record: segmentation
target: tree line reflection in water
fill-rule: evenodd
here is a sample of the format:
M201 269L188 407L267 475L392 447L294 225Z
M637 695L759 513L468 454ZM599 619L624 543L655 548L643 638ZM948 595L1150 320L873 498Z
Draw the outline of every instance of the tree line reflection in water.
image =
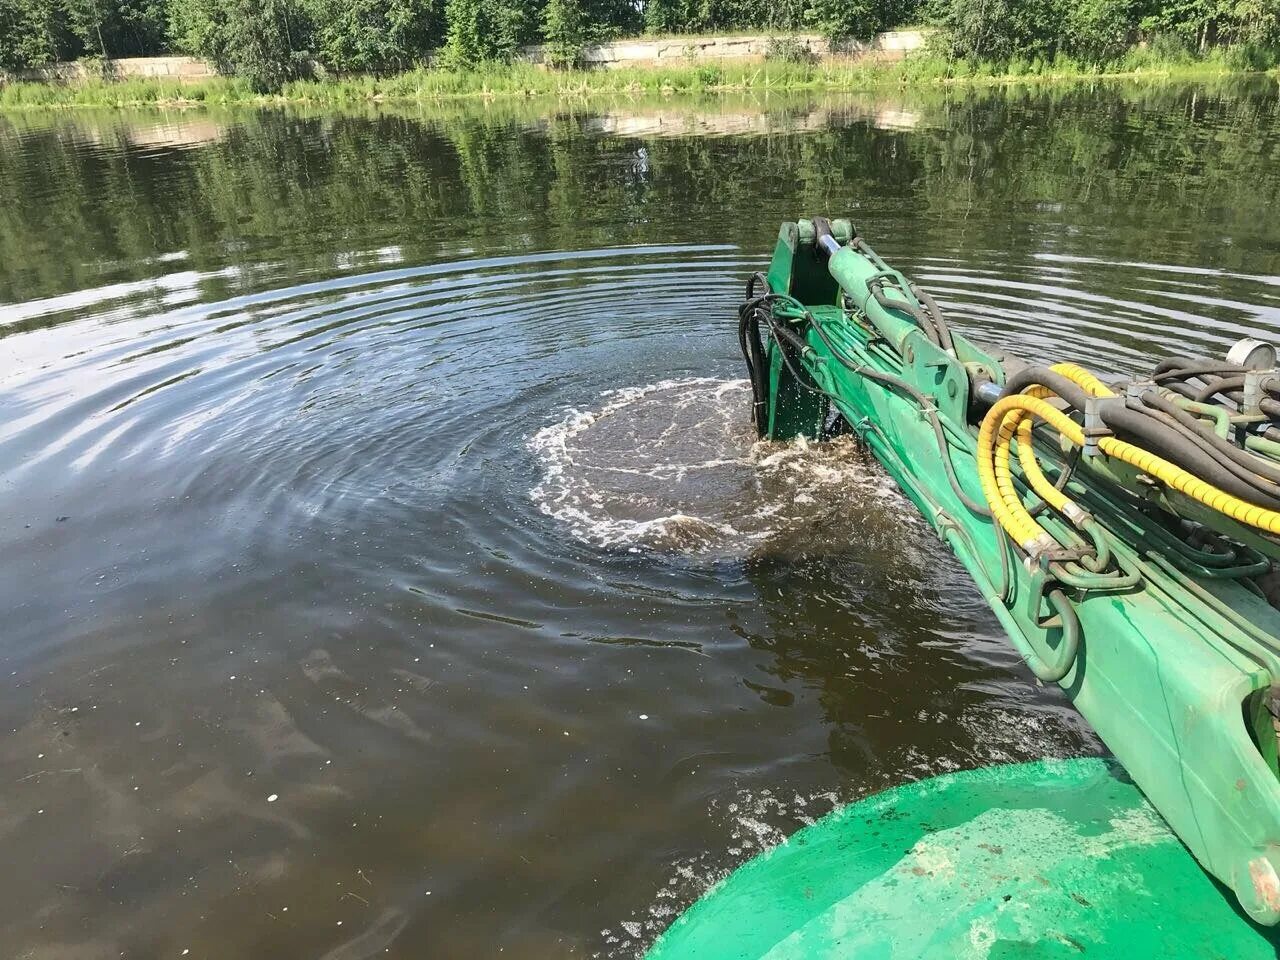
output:
M886 96L604 103L575 107L506 103L419 107L373 106L347 113L298 109L0 115L0 302L11 304L188 269L202 275L202 300L258 288L280 276L326 275L369 264L463 258L473 251L567 250L642 243L721 242L766 250L780 220L810 211L853 214L868 235L917 249L1001 249L1066 234L1079 255L1132 257L1280 274L1280 227L1263 214L1280 200L1276 81L1259 79L1214 87L1109 85L952 91Z

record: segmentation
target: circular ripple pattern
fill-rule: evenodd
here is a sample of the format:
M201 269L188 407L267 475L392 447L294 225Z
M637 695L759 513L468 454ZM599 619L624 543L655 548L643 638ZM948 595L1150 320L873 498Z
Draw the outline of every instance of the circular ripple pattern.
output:
M451 917L450 948L483 951L492 941L488 911L528 916L607 956L629 956L711 881L836 799L962 766L1098 749L1082 725L1056 698L1029 686L965 577L873 462L848 439L825 445L755 443L731 327L741 277L759 262L729 247L668 246L533 255L381 269L206 301L208 285L244 280L186 271L19 308L38 329L7 338L4 541L22 576L6 580L2 604L15 615L2 649L17 686L4 709L13 731L3 758L20 772L6 799L41 846L72 858L46 875L85 882L72 862L88 844L94 871L124 871L137 835L151 838L142 855L163 877L174 845L193 842L228 865L201 876L211 900L191 900L144 872L121 874L135 910L106 925L90 946L180 951L188 938L220 951L407 948L440 942L434 924ZM1134 369L1175 346L1211 352L1274 317L1274 286L1259 282L1234 324L1192 314L1194 274L1053 258L1023 264L1036 282L998 288L970 264L939 258L906 265L937 291L959 325L1043 359L1074 355L1107 372ZM673 834L710 834L609 893L587 923L571 890ZM294 928L263 927L246 890L262 888ZM552 950L541 935L505 933L502 941L533 957ZM14 894L32 916L55 896L39 884ZM1113 270L1130 292L1099 299L1093 284ZM70 844L61 835L82 803L96 811ZM338 892L321 894L297 872L304 862ZM53 943L16 924L18 941ZM582 842L557 839L574 822ZM395 261L382 250L357 261Z

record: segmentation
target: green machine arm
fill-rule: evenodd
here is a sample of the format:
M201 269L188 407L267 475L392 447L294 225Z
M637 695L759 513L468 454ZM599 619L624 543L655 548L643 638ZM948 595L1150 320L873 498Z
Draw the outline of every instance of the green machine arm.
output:
M1128 398L1103 389L1087 394L1074 382L952 333L933 300L881 260L845 220L784 223L768 273L754 279L739 319L741 337L755 393L755 422L764 438L822 437L836 418L859 436L967 569L1023 658L1041 681L1058 683L1203 868L1231 888L1249 917L1268 926L1280 920L1280 784L1271 697L1280 676L1280 614L1257 583L1280 554L1262 481L1253 500L1243 498L1273 471L1222 451L1221 443L1186 436L1187 464L1214 471L1204 483L1219 499L1165 471L1181 446L1172 443L1165 458L1129 455L1138 440L1160 441L1172 427L1145 406L1168 394L1185 411L1174 387L1194 376L1223 376L1219 419L1253 457L1267 427L1266 374L1219 362L1214 371L1128 385ZM1007 495L994 505L984 470L983 426L994 404L1027 388L1054 409L1035 408L1060 426L1056 440L1041 426L1033 436L1034 457L1073 506L1065 511L1038 505L1019 441L1016 459L1004 447ZM1002 527L1001 511L1024 510L1045 537L1029 545Z

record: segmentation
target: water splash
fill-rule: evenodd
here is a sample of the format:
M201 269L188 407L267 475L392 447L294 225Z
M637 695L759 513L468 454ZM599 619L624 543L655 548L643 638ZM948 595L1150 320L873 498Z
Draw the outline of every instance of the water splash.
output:
M639 960L662 932L692 903L724 881L734 869L756 856L785 842L790 835L828 814L850 799L834 791L799 792L764 788L759 790L737 789L728 799L711 801L708 814L726 841L723 849L710 850L673 862L667 882L658 889L646 910L601 931L599 937L600 948L591 954L595 960Z
M597 546L694 552L736 553L815 529L834 518L847 519L846 530L863 518L870 503L886 495L898 496L888 479L869 461L850 436L819 444L800 439L789 443L757 442L749 417L750 389L748 381L699 377L606 391L596 410L572 409L560 420L537 431L527 443L543 464L543 476L529 494L541 512L563 523L575 537Z

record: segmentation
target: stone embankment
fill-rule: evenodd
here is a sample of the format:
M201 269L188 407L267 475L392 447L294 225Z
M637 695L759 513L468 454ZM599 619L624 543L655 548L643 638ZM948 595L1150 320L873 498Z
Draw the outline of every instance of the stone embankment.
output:
M710 62L763 60L774 46L783 42L792 50L805 49L816 59L858 60L862 59L899 60L925 45L927 32L916 29L884 32L867 41L849 41L833 44L817 34L800 34L774 38L758 35L736 36L693 36L656 39L640 38L588 46L583 52L584 65L601 68L651 67ZM62 83L69 83L100 79L148 78L199 81L217 74L211 63L184 55L57 63L18 72L17 79ZM544 50L540 45L523 49L521 59L537 64L544 63Z
M683 64L692 61L761 60L769 53L772 46L784 40L791 49L804 49L816 59L863 59L898 60L925 46L927 32L918 30L881 32L869 41L845 41L834 44L817 34L787 35L784 39L757 35L671 37L659 39L639 38L589 46L584 49L582 59L588 65L609 68L639 67ZM525 48L525 57L532 62L543 62L542 47Z

